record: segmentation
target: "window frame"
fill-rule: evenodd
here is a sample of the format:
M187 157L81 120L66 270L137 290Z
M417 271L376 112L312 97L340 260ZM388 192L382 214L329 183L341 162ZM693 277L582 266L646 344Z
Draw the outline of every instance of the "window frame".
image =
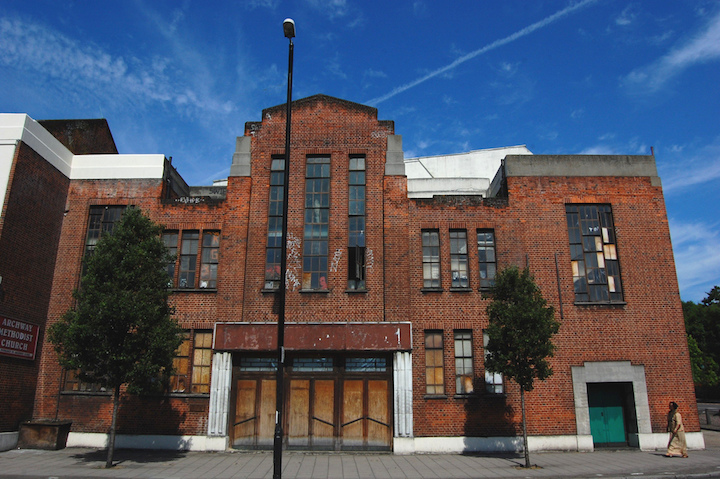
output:
M431 330L424 330L425 376L425 392L426 396L436 396L445 397L446 393L445 387L444 350L444 339L442 330ZM431 377L436 382L430 382Z
M497 238L494 229L485 228L476 230L476 234L478 258L479 289L485 291L490 290L494 285L497 272ZM490 241L487 240L487 235L490 235ZM481 234L483 237L481 240Z
M472 329L459 329L453 331L455 366L455 384L456 390L455 394L459 396L467 396L475 393L474 384L473 349Z
M486 393L492 395L500 395L505 394L504 381L504 377L502 373L493 372L485 368L484 372L485 390ZM486 331L483 329L483 348L484 356L486 359L488 355L487 346L489 341L489 337Z
M173 359L174 371L170 378L170 385L169 392L174 395L208 395L210 391L210 378L212 367L212 358L213 354L212 345L212 329L183 330L183 341L178 348ZM185 386L180 387L181 380Z
M329 229L330 223L329 219L331 190L331 155L306 156L305 183L303 250L303 257L301 287L301 291L324 292L329 291L328 278L329 269L328 264Z
M348 165L348 268L347 291L366 291L366 263L365 259L366 251L366 157L362 155L350 155Z
M284 187L285 179L285 157L282 155L275 155L271 159L268 201L268 221L266 243L266 249L264 283L264 289L270 291L274 291L278 289L280 284L281 278L282 231L283 217L284 213L283 206Z
M178 245L175 249L175 259L173 263L174 268L171 289L178 291L217 291L218 273L220 262L222 231L217 229L195 229L189 228L184 230L168 229L163 232L163 240L170 235L177 234ZM167 263L168 275L172 265ZM166 247L170 248L166 242Z
M625 304L614 218L611 205L606 203L588 204L584 203L570 204L565 205L571 272L573 280L574 303L579 304Z
M451 282L451 289L462 290L469 289L470 285L469 272L468 249L467 231L464 229L450 229L449 233L450 245L450 260Z
M423 290L442 290L442 285L440 240L439 229L423 229L421 232L422 256L422 266Z

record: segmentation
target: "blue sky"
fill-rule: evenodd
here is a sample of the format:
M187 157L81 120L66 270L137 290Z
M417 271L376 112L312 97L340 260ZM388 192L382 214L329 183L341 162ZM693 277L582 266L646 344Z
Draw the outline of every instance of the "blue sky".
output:
M36 119L107 117L120 153L164 153L191 185L205 185L227 175L237 136L243 134L245 121L260 121L263 108L285 103L288 43L282 33L282 19L292 16L296 23L293 99L320 93L378 107L380 120L395 120L396 133L402 135L406 158L523 144L536 154L648 154L653 146L664 187L682 299L698 302L720 279L720 218L718 214L720 166L720 1L701 0L627 0L379 1L370 0L124 1L1 0L0 7L0 112L24 112Z

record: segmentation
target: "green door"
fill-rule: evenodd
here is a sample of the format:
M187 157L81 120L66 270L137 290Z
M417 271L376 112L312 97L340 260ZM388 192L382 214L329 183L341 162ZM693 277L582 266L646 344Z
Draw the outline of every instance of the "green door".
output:
M591 433L595 445L612 445L627 444L624 416L624 385L615 383L599 383L595 384L588 384L588 398Z

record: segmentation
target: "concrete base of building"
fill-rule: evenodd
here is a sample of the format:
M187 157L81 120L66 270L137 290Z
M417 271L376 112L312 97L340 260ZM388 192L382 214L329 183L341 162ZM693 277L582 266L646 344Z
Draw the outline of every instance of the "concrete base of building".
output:
M420 453L431 454L494 453L519 453L523 451L522 437L433 437L393 438L393 453L399 455ZM230 446L229 437L150 435L116 435L116 449L151 449L197 451L226 451ZM554 436L528 436L528 445L531 452L593 452L595 448L591 436L579 435L558 435ZM80 447L107 448L108 434L71 432L68 437L67 447ZM654 433L652 434L640 434L635 438L637 445L629 444L644 451L665 450L669 438L667 433ZM688 450L702 450L706 448L702 432L686 433ZM0 451L14 448L17 443L17 433L1 433L0 438ZM3 449L4 441L10 444Z
M228 437L192 436L150 435L116 435L115 447L119 449L149 449L195 451L224 451L229 448ZM106 448L108 443L108 434L71 432L68 437L67 447L79 447Z
M19 434L19 430L14 432L8 432L0 433L0 452L15 449L17 446Z

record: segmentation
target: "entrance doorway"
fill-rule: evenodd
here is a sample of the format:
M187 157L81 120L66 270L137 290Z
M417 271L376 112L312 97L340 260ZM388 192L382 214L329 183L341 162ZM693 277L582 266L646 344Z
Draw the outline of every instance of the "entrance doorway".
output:
M634 410L632 383L588 383L587 388L591 435L595 446L615 447L628 445L628 426Z
M285 385L285 399L283 424L284 444L288 449L317 450L390 450L392 442L392 373L390 357L302 356L289 357ZM233 448L268 449L273 447L275 403L275 358L259 357L239 357L234 366L233 396L235 408L231 425Z

